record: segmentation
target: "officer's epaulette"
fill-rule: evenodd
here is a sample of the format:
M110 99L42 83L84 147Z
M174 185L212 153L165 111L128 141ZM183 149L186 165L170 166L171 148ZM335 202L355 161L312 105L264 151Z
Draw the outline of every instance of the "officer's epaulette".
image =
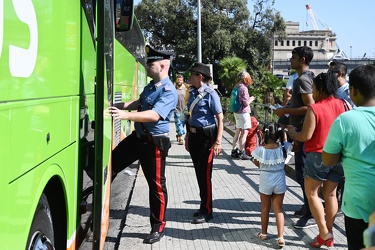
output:
M212 88L209 87L205 89L206 92L210 94L214 91Z
M167 85L165 85L164 88L165 91L171 91L172 90L171 86Z

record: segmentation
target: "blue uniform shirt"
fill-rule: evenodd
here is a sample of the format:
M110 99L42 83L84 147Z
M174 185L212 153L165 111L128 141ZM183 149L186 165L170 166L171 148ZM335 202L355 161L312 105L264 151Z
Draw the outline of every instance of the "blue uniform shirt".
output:
M189 121L189 125L195 127L204 127L216 123L216 115L222 112L222 108L219 96L214 90L210 90L211 93L207 93L195 106L193 110ZM190 109L190 105L198 95L206 90L206 89L210 87L205 84L198 89L194 88L190 89L190 96L187 105L189 111Z
M177 102L177 93L175 87L171 81L168 77L155 84L153 80L146 86L140 96L140 105L137 111L153 110L158 113L161 118L156 122L147 122L143 123L143 125L149 133L155 135L169 132L169 121L171 120L171 116L176 106ZM135 128L137 132L141 134L145 134L142 126L140 122L135 122Z
M337 89L336 94L337 97L345 100L349 102L353 108L357 106L352 102L352 101L350 97L349 88L349 84L347 81L346 83Z

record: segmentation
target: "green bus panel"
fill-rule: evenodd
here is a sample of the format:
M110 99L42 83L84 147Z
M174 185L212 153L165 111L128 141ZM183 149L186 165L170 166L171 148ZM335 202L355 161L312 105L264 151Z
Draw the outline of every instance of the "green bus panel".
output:
M2 46L0 48L0 101L7 101L74 95L79 94L80 68L80 13L81 9L80 1L67 0L63 1L3 1L4 7L4 29L0 29L3 34Z
M48 182L55 175L59 184L51 188L61 190L64 195L59 198L61 206L77 208L77 188L78 144L75 139L78 135L78 109L78 97L49 100L38 100L22 103L13 103L13 107L7 110L8 117L5 121L2 110L0 119L1 125L0 136L8 140L8 146L1 158L3 172L0 176L0 184L1 190L0 199L6 202L0 208L0 240L3 249L24 249L29 230L38 201ZM71 209L68 213L68 218L60 218L67 220L69 225L67 229L68 238L75 234L77 223L77 209ZM50 133L49 143L45 136Z
M0 45L0 163L3 171L0 177L0 198L3 202L0 208L0 244L2 249L25 249L27 239L35 211L40 197L44 193L50 203L54 226L62 231L61 241L67 241L67 249L77 249L80 243L75 241L80 227L80 217L78 213L83 183L83 166L102 157L102 182L97 184L102 185L102 217L104 221L109 212L109 187L110 181L108 169L110 163L113 132L112 117L103 112L103 124L100 117L95 118L95 99L103 94L104 110L110 105L114 96L120 95L120 101L136 100L146 84L144 38L137 23L130 33L123 33L124 47L116 40L111 45L112 37L106 37L105 66L97 68L97 42L94 30L98 27L94 20L95 8L90 0L78 1L74 0L54 1L33 0L13 1L0 1ZM96 138L104 139L97 148L102 147L102 151L94 156L88 154L90 147L86 137L94 120L101 121L96 123ZM106 20L101 20L106 26L107 33L113 27L112 18L113 11L108 8L111 0L105 0ZM96 83L97 77L104 70L105 74L104 83ZM105 84L104 93L98 93L95 84ZM123 122L127 131L131 126L131 122ZM115 55L110 53L113 47ZM114 66L110 63L114 57ZM107 231L101 230L102 236ZM130 48L131 53L123 47Z
M114 63L115 67L114 74L114 95L120 95L116 101L120 101L125 102L138 99L141 92L146 84L146 72L144 66L131 55L116 39L115 42L115 57ZM132 129L132 123L127 121L121 121L121 125L122 131L125 135L128 135Z
M57 153L77 140L79 111L78 104L78 96L73 97L68 97L17 102L12 102L8 123L9 123L9 131L0 131L0 134L5 133L9 135L8 147L10 152L5 157L3 166L5 170L2 174L3 178L5 177L8 183L13 181L27 172L31 169Z
M80 87L80 91L82 95L86 95L93 94L95 87L96 65L96 53L92 36L90 29L87 22L84 10L82 8L81 20L82 18L81 27L81 37L82 35L81 42L81 69L82 79ZM90 108L94 106L92 105Z
M2 249L24 249L36 206L42 193L49 189L49 192L57 196L61 207L66 210L65 218L58 218L66 224L67 245L73 249L77 229L79 225L78 205L80 192L78 177L81 170L78 165L80 121L81 107L88 106L88 114L94 114L93 98L96 62L94 43L85 17L81 7L81 1L72 0L58 1L27 0L23 1L0 1L0 9L3 18L0 22L0 160L2 171L0 178L0 198L3 202L0 208L0 244ZM85 95L90 96L86 100Z

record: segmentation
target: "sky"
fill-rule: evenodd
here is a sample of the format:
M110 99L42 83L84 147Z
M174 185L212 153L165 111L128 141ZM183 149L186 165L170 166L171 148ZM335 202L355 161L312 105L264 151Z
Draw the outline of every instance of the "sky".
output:
M367 58L375 58L375 21L374 16L375 4L375 0L358 0L354 1L350 0L307 0L303 1L299 0L275 0L274 8L280 12L285 21L300 22L300 31L312 30L312 26L305 5L309 4L314 14L315 19L320 29L324 29L319 20L332 30L336 35L336 42L338 47L350 58L362 58L366 52ZM250 0L247 0L250 12L252 12L254 3ZM136 5L142 0L135 0ZM306 27L306 20L308 24Z

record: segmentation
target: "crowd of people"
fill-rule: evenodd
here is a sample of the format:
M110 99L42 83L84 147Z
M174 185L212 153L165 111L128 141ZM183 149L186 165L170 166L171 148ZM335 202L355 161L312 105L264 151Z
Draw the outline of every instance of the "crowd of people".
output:
M371 198L375 185L375 66L365 65L356 68L349 74L349 82L346 81L347 69L346 65L339 62L331 63L327 72L316 76L308 67L314 56L311 48L305 46L293 48L290 62L295 74L287 86L282 106L274 111L280 121L265 124L262 131L264 143L257 146L249 156L244 149L248 131L251 127L250 104L255 98L248 93L253 80L247 71L238 72L236 86L241 107L235 114L236 130L232 144L231 157L252 161L260 170L259 192L261 205L261 231L256 236L262 240L268 240L267 232L271 205L275 214L277 231L277 243L279 247L285 246L283 200L287 187L284 167L288 154L293 150L295 159L295 177L302 190L304 203L302 207L293 214L300 219L293 225L297 230L318 225L319 233L315 240L310 243L311 247L318 248L325 244L328 248L334 245L333 231L335 218L340 207L344 215L348 249L360 249L364 247L362 233L368 227L370 215L375 211L375 200ZM213 159L222 152L223 112L219 95L208 85L212 79L210 66L197 62L189 68L189 85L185 83L182 75L177 75L173 85L168 75L170 63L170 54L155 50L148 46L146 50L147 56L147 74L153 79L145 88L138 100L114 105L109 110L114 118L135 121L135 131L121 142L114 150L112 163L114 176L136 160L140 162L149 186L151 231L144 240L148 245L158 241L164 236L165 212L167 208L167 191L165 183L165 162L171 145L168 124L173 113L176 129L176 140L179 145L184 145L192 159L199 189L200 206L192 216L192 224L204 223L213 219L212 186ZM126 112L122 110L136 110L139 112ZM323 205L320 193L323 195Z

